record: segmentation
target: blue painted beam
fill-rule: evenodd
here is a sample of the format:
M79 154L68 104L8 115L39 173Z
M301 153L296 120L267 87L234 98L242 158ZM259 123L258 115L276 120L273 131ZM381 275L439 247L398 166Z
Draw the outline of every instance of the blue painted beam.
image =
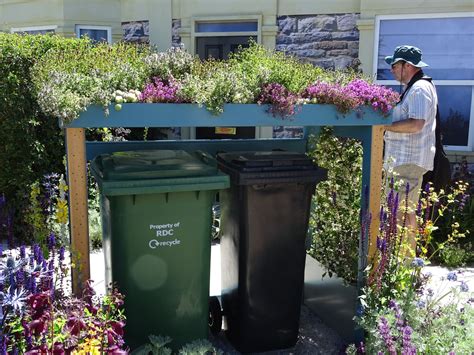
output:
M106 118L103 107L91 106L76 119L64 126L68 128L86 127L90 128L105 127L211 127L274 126L368 126L391 123L391 115L385 117L369 107L363 107L359 110L355 110L345 114L341 114L334 105L323 104L319 105L309 104L302 106L294 116L285 119L274 117L267 112L268 105L246 104L225 104L223 113L217 116L211 114L206 108L193 104L158 104L131 103L122 105L121 111L116 111L113 106L108 107L110 114Z
M114 142L86 142L86 159L91 160L99 154L108 153L119 151L144 150L162 149L171 150L183 150L193 152L193 151L202 150L214 155L218 152L245 151L269 151L279 149L304 153L306 150L306 140L302 139L269 139L247 140L183 140L175 141L171 140L151 141L136 141Z

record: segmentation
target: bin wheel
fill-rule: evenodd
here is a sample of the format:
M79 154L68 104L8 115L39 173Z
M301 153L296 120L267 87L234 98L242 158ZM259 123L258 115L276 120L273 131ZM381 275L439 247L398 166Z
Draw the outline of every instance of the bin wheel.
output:
M215 335L219 334L221 330L222 326L222 313L221 306L219 300L217 296L211 296L209 299L209 327L212 333Z

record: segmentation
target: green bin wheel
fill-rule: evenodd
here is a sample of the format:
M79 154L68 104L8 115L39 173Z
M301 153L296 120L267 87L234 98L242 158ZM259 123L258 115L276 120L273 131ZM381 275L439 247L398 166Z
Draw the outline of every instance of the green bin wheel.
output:
M217 296L211 296L209 299L209 327L211 331L214 335L218 335L220 333L222 326L222 311L221 306L219 300Z

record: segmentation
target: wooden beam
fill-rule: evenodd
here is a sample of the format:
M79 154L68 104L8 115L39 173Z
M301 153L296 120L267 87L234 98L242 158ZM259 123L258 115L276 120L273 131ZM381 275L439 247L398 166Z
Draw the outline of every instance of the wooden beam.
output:
M85 132L84 128L66 128L66 147L67 155L69 195L70 226L71 244L71 254L72 266L71 270L72 282L72 289L75 296L81 296L84 282L90 278L90 265L89 246L88 223L87 169L86 160Z
M371 142L370 173L370 180L369 203L368 207L372 218L372 222L370 228L370 236L368 248L368 256L369 260L375 255L376 249L376 239L379 227L378 218L380 210L382 179L383 155L383 137L384 131L383 126L378 125L372 127Z

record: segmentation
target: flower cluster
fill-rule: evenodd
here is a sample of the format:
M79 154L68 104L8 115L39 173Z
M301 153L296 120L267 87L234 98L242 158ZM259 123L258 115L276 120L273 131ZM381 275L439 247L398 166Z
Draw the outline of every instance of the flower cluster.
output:
M383 114L387 114L399 100L399 95L395 92L382 86L371 84L361 79L355 79L344 86L336 83L318 82L310 86L303 92L302 97L311 103L328 104L333 104L337 106L338 110L344 113L357 109L365 105L372 107L375 111L380 110Z
M151 83L146 84L144 89L139 98L141 102L152 103L178 103L182 100L178 97L177 93L180 87L178 83L171 77L168 79L162 79L156 76Z
M288 91L283 85L276 83L271 83L263 86L262 91L257 102L259 104L270 104L268 111L274 116L279 116L283 118L294 115L296 111L296 106L298 102L298 96Z

